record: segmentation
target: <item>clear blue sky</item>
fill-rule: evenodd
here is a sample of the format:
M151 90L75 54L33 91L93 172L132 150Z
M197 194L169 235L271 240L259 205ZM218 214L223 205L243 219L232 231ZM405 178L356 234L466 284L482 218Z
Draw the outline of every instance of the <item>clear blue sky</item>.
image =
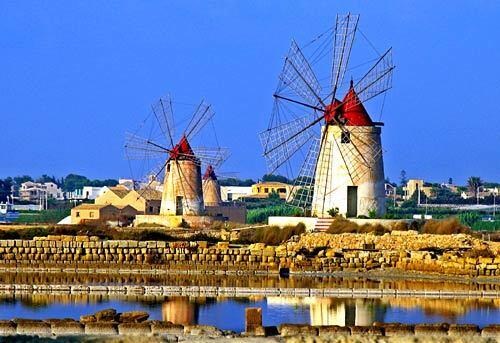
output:
M332 25L336 13L351 12L361 14L360 27L379 48L393 46L396 67L393 91L388 94L382 119L386 124L383 130L386 175L397 181L401 169L405 169L409 176L444 182L449 176L462 183L469 175L478 175L487 180L500 181L500 2L495 1L253 1L10 1L0 1L0 147L1 151L0 176L44 173L62 176L70 172L83 174L92 178L127 177L130 172L123 151L124 132L135 128L148 112L150 104L169 91L177 100L195 102L204 97L215 107L220 143L231 148L233 154L223 169L238 172L240 177L259 177L266 171L257 134L267 126L278 75L291 38L306 42Z

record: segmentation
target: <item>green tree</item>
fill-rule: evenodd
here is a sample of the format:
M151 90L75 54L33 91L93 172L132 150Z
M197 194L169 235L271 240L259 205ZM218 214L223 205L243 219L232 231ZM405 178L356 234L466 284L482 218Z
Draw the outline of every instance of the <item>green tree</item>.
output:
M18 185L19 185L25 182L32 181L33 181L33 178L31 176L27 175L23 175L21 176L17 176L13 178L14 182Z
M41 183L52 182L57 184L57 181L54 176L51 177L45 174L42 175L42 176L36 179L36 182Z
M483 182L480 177L476 176L472 176L468 178L467 183L468 190L474 194L474 198L475 196L476 198L478 189L482 186Z
M69 192L75 191L76 189L80 189L84 187L84 186L88 186L90 182L88 178L84 176L75 174L68 174L64 179L62 187L64 191Z
M400 183L401 187L405 187L408 181L407 176L407 174L405 170L401 170L400 177Z
M13 182L12 178L8 177L8 178L2 180L1 178L0 181L0 202L6 202L8 198L11 194L12 180Z
M289 184L293 182L286 177L281 175L270 174L266 174L262 177L262 181L267 182L280 182Z
M219 184L222 186L238 186L247 187L252 185L256 183L254 180L250 179L246 179L244 180L236 178L225 178L227 179L223 179L219 180Z

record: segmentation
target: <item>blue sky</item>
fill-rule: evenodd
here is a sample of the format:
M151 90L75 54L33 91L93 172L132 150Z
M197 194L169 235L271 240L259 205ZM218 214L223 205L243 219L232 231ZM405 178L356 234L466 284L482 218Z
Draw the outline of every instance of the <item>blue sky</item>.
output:
M305 43L332 25L336 13L351 12L361 14L360 26L378 48L393 46L396 68L393 88L387 96L382 119L386 175L396 181L402 168L410 176L438 182L452 177L459 183L471 175L478 175L487 180L500 180L500 30L500 2L494 1L261 1L4 1L0 2L0 145L2 153L0 176L45 173L61 176L71 172L83 174L92 178L125 177L131 175L123 151L124 132L134 129L147 114L150 106L158 97L170 92L177 101L196 102L203 97L214 106L220 143L231 148L233 154L223 169L238 172L240 177L260 177L266 170L257 134L267 126L272 104L272 96L291 37Z

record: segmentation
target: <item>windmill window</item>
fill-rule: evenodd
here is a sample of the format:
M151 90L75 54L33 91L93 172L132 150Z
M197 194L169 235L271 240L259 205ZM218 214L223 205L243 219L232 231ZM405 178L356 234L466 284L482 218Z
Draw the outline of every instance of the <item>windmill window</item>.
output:
M167 164L166 171L169 172L170 172L170 164Z
M351 133L346 131L341 133L341 142L342 144L346 144L351 143L350 134Z

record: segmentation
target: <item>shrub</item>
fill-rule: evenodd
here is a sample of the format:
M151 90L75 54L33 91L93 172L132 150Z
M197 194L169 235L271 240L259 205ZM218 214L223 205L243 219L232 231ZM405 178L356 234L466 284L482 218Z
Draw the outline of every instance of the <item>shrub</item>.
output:
M421 231L422 233L437 234L450 234L467 233L471 233L470 229L459 222L457 218L448 218L450 219L438 220L430 220L425 222L423 226Z
M372 219L378 218L377 217L377 210L375 209L370 209L368 213L368 217Z
M344 218L336 218L331 224L328 230L327 229L327 233L337 234L344 233L354 233L358 232L360 226L356 223Z
M332 208L327 211L330 216L333 217L337 217L339 214L339 208L337 207L333 208Z
M484 249L473 249L466 251L463 255L464 257L468 257L475 258L482 257L495 258L495 254L490 250L486 248L482 248Z
M380 235L391 231L389 229L380 224L368 224L368 223L361 225L361 226L354 222L344 218L336 218L331 224L327 232L332 234L351 233L372 233Z
M407 222L402 221L398 221L392 225L392 230L395 231L407 231L409 228L409 226Z
M240 234L239 242L248 244L251 243L264 243L268 245L278 245L290 239L291 237L305 233L306 229L304 223L300 223L295 226L285 226L284 228L280 228L277 226L270 226L261 228L253 229L242 230Z

